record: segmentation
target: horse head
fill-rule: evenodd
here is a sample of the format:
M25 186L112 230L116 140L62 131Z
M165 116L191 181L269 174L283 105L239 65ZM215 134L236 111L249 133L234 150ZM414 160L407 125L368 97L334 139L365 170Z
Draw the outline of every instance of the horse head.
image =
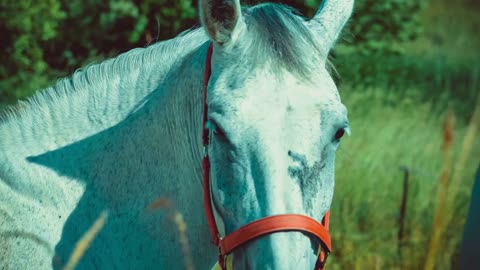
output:
M324 1L315 16L308 21L287 7L274 4L264 4L242 9L238 0L201 0L199 5L202 24L212 42L211 71L206 89L208 109L206 126L211 133L208 151L211 162L211 203L220 236L228 235L249 223L270 216L286 214L297 214L321 220L330 207L334 189L334 169L335 153L344 134L349 132L347 111L340 99L337 88L327 69L327 57L352 10L353 0ZM300 231L286 231L266 235L245 243L232 251L234 269L313 269L316 263L319 245L318 239Z

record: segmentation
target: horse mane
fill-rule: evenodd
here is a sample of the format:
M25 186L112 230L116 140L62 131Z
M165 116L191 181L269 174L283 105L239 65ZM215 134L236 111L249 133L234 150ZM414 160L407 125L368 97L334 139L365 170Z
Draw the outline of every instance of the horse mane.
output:
M76 109L67 106L75 102L79 102L78 97L86 110L88 106L97 106L105 108L100 102L115 103L111 106L120 105L120 98L129 99L122 106L130 107L130 111L149 94L156 89L163 79L162 75L166 74L172 65L188 52L206 42L208 38L201 29L186 30L173 39L158 42L145 48L136 48L112 58L96 64L91 64L77 70L69 77L60 79L52 86L38 91L31 97L5 109L0 115L0 128L8 123L25 121L31 122L32 115L49 113L54 114L66 113L59 108ZM133 83L134 79L145 79L149 81L142 87L136 87L134 91L124 84ZM118 93L113 93L112 88L118 87ZM118 99L112 100L107 98L113 97ZM55 107L51 105L58 106L59 102L61 107Z

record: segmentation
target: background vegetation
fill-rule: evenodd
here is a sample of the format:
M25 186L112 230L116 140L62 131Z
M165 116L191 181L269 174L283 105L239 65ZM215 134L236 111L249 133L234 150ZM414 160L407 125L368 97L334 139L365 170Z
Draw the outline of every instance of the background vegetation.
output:
M451 128L454 135L453 160L459 159L464 151L460 148L479 93L480 71L480 39L476 31L480 22L480 3L474 0L447 1L443 0L356 0L355 12L342 39L331 56L341 77L337 77L343 99L349 108L353 137L345 140L338 154L337 185L332 211L332 227L335 249L328 269L422 269L430 247L435 209L439 207L437 193L441 188L439 181L442 170L442 125L449 109L456 114L456 124ZM12 104L55 82L57 78L68 75L83 65L117 55L130 49L172 37L181 31L197 25L196 1L186 0L109 0L105 1L83 0L47 0L43 1L23 0L0 0L0 107ZM475 170L480 163L478 159L469 159L463 168L453 167L461 180L447 186L455 189L453 199L441 209L445 217L443 238L440 255L436 257L436 269L455 269L459 243ZM410 182L405 219L405 231L402 240L398 239L399 217L403 180L402 166L410 171ZM321 0L278 1L295 7L307 16L312 16ZM467 146L472 150L471 158L480 156L479 137ZM246 1L251 5L259 1Z

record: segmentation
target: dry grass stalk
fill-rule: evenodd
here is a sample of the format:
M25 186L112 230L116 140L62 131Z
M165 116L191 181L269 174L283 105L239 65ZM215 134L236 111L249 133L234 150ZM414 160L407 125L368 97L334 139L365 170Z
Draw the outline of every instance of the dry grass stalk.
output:
M434 269L436 257L440 246L442 233L444 228L443 215L446 204L446 199L448 188L448 182L450 175L452 164L452 154L454 134L454 125L455 119L454 114L450 111L447 115L444 126L443 133L443 162L439 185L437 190L436 207L432 229L431 237L427 256L424 267L425 270L432 270Z
M170 212L171 217L176 225L179 235L179 239L182 250L184 257L185 268L188 270L194 270L193 260L188 241L187 233L187 226L184 220L182 215L177 211L172 203L168 199L160 198L154 201L146 208L146 212L151 213L156 210L163 208L167 208Z
M74 249L64 269L65 270L73 270L76 266L96 236L105 224L108 217L108 211L104 210L96 220L92 226L76 244Z
M448 205L454 207L456 197L462 185L462 179L464 179L463 173L465 169L468 160L474 147L475 141L477 134L480 122L480 96L479 94L477 101L476 107L469 124L464 138L460 154L458 160L455 164L455 168L450 185L449 190L447 201ZM455 215L451 210L445 217L445 223L448 225Z
M473 147L479 126L480 120L480 94L477 99L476 107L467 129L463 142L459 158L455 164L455 170L450 183L448 183L448 177L443 179L444 175L442 173L442 177L437 198L437 208L435 214L431 240L427 257L424 269L429 270L433 269L435 265L435 261L440 244L441 239L444 231L453 218L455 213L451 211L445 211L445 209L454 209L455 200L460 189L462 182L464 169Z
M185 259L185 266L187 270L194 270L194 266L190 249L187 236L186 234L187 228L186 224L184 221L183 217L179 212L175 211L174 220L177 226L177 227L179 234L179 239L182 247L182 251L184 255Z

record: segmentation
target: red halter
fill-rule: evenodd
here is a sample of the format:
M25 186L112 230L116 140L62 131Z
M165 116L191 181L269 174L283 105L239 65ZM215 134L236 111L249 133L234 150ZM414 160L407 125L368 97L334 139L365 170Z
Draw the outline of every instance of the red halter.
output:
M219 264L222 269L226 270L225 257L234 250L249 241L265 235L277 232L294 231L298 231L311 234L319 239L321 244L321 251L319 252L315 270L322 270L326 261L328 255L331 251L331 239L328 231L329 223L329 210L325 215L321 224L317 221L307 216L295 214L286 214L270 216L260 219L243 226L237 230L222 238L219 234L213 213L210 186L210 163L207 149L209 142L209 132L206 126L208 113L207 98L207 89L208 83L211 73L211 59L214 45L210 44L207 55L204 78L203 109L203 126L202 139L204 150L204 155L202 163L204 180L203 182L204 204L207 219L213 239L213 243L219 248Z

